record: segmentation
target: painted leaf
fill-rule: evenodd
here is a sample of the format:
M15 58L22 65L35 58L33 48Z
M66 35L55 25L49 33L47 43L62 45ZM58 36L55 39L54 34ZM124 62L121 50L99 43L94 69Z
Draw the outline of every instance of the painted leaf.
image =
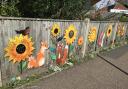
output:
M55 54L51 54L53 55L49 55L51 56L51 60L55 61L57 57L56 56Z
M51 52L55 52L56 49L52 47L49 47L49 49Z
M70 46L69 48L70 52L73 51L74 47L75 46L71 45Z
M16 77L14 75L11 79L12 83L14 81L16 81Z
M26 69L27 69L27 61L21 61L23 62L19 63L18 68L19 73L20 72Z

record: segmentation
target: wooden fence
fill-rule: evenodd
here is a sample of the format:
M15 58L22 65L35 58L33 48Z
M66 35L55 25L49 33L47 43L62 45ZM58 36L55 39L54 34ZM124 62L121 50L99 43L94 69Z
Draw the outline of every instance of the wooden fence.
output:
M6 48L10 38L11 38L17 35L15 32L15 30L20 30L25 28L29 26L31 29L30 37L31 36L32 36L32 40L34 43L35 50L33 55L37 55L36 54L40 47L40 43L42 39L43 40L47 41L49 46L52 46L51 41L51 29L54 23L55 24L59 24L61 30L60 37L63 33L64 35L65 29L66 29L72 24L76 27L77 31L77 34L76 39L78 39L79 36L83 36L84 40L84 44L83 42L81 53L83 57L89 52L95 51L101 48L102 47L106 47L110 46L112 40L113 42L117 37L117 27L120 23L121 25L123 24L125 32L124 31L125 35L123 35L122 39L119 39L120 42L123 39L125 39L125 37L128 33L128 22L123 22L111 21L113 22L105 21L91 21L88 19L83 20L85 21L77 20L52 20L38 19L34 19L28 18L30 19L24 18L7 18L1 17L3 18L0 18L0 57L0 82L1 82L0 86L4 85L9 82L11 78L15 75L20 75L20 74L17 69L17 67L18 63L14 64L8 61L8 60L9 59L4 57L5 53L4 48ZM100 35L103 31L105 34L107 30L109 25L112 25L112 34L109 38L105 36L104 40L103 41L103 46L99 46L98 44L100 36ZM96 39L93 44L90 45L89 41L88 40L88 36L90 32L92 27L95 27L96 29ZM42 72L48 69L46 68L42 67L40 68L23 71L25 72L21 75L24 75L25 76L33 74L35 72ZM48 65L50 60L49 54L47 52L47 58L46 56L47 62L46 60L46 65ZM77 45L77 40L75 40L76 41L72 44L74 45ZM106 42L107 40L107 44Z

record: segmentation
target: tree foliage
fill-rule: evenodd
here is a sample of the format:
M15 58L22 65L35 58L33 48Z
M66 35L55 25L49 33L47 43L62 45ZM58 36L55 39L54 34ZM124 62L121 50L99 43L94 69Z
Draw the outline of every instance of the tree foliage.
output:
M16 5L19 3L19 0L2 0L0 3L0 15L5 16L20 16L19 10L18 9Z
M90 6L90 0L3 0L3 4L1 1L0 8L0 15L5 16L17 16L37 18L47 18L51 19L49 18L58 19L82 19L83 17L83 13L87 11L87 10Z

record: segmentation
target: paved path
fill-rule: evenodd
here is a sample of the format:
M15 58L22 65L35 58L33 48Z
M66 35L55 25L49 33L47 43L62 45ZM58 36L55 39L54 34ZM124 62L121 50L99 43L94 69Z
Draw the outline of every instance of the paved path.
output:
M83 63L72 68L59 73L52 76L43 80L41 80L30 85L19 89L128 89L128 75L125 74L108 63L101 59L102 58L97 57L96 59L88 61L87 63ZM128 66L127 64L126 66Z
M102 54L100 54L101 56L111 63L118 67L122 70L128 74L128 46L127 45L122 47L121 47L112 51Z

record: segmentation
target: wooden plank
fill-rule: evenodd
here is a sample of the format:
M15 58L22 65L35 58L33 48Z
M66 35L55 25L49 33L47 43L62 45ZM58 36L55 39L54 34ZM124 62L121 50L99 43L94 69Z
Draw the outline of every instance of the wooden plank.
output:
M87 38L90 27L90 19L86 19L85 18L84 23L86 27L85 29L84 27L84 32L82 32L86 34L84 35L83 33L84 38L83 51L82 53L84 58L87 47Z

